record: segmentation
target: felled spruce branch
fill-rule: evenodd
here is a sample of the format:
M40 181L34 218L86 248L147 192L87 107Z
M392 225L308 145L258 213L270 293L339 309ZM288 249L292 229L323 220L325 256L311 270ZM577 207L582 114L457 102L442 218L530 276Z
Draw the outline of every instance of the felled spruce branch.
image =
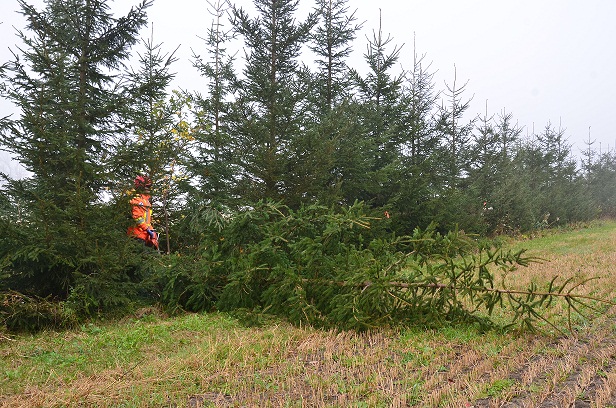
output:
M477 240L457 230L442 234L433 226L423 230L417 229L409 236L398 237L387 231L387 224L367 213L365 206L359 202L348 208L329 208L315 205L293 210L275 203L263 202L250 210L232 217L222 229L215 231L214 238L207 246L208 256L199 255L205 260L220 260L220 265L208 263L195 274L186 273L181 280L190 284L179 299L187 299L186 306L195 305L195 299L211 298L211 304L222 310L252 309L280 315L297 324L364 330L379 326L414 325L428 326L446 322L477 322L487 327L493 327L507 315L509 325L532 328L542 320L559 331L564 331L548 319L549 307L556 299L564 299L568 312L568 328L572 333L572 315L608 301L574 292L590 279L575 284L571 278L561 283L555 277L541 289L534 285L524 290L506 287L504 282L498 285L495 278L540 260L527 255L524 251L513 252L479 245ZM506 309L506 313L494 314L495 309ZM212 284L203 285L204 279Z
M555 298L563 298L567 304L567 325L569 333L573 333L572 318L572 311L576 312L585 317L579 306L585 307L596 312L601 312L588 302L601 303L611 305L616 305L616 303L608 300L593 296L573 293L574 289L592 280L598 279L598 277L589 278L577 283L564 292L567 286L573 279L568 279L558 287L554 283L558 277L554 277L544 292L532 287L526 290L501 289L485 287L481 290L492 298L487 307L491 316L494 302L502 305L506 299L515 313L511 326L521 320L524 327L534 330L534 321L539 320L543 321L561 334L566 335L567 333L543 316L538 309L546 309ZM467 288L453 286L449 284L393 281L385 283L388 287L405 290L422 288L434 292L441 291L463 291ZM358 289L362 292L375 284L375 282L367 281L353 283L340 281L317 281L303 280L307 283L325 285L333 285L341 287L353 287ZM389 294L408 304L413 304L403 296L389 292ZM475 304L475 308L471 312L471 314L479 310L482 304Z
M447 245L443 245L438 236L431 242L422 238L420 246L411 240L407 241L410 251L398 252L395 260L387 265L376 266L359 275L348 270L338 274L337 279L301 278L301 285L317 290L328 286L339 288L335 290L320 289L322 293L341 293L353 305L352 314L357 321L368 326L373 322L389 321L393 324L407 320L424 324L439 321L464 321L472 320L491 326L494 309L511 309L513 316L508 326L521 326L534 331L537 321L543 321L564 335L562 329L545 317L550 306L556 298L564 299L567 306L567 325L569 333L573 333L572 316L574 311L584 317L583 308L598 311L592 303L615 304L610 301L593 296L575 293L576 289L596 278L591 278L575 283L572 278L558 284L558 277L554 277L543 289L534 284L525 290L496 287L493 268L508 272L540 260L525 255L525 251L479 250L473 252L463 248L464 237L450 235ZM338 301L330 309L346 307ZM366 272L373 275L371 279L365 279ZM372 299L373 303L362 301L361 298ZM394 302L385 301L386 296L393 298ZM362 309L356 305L368 305ZM339 279L346 275L349 279Z

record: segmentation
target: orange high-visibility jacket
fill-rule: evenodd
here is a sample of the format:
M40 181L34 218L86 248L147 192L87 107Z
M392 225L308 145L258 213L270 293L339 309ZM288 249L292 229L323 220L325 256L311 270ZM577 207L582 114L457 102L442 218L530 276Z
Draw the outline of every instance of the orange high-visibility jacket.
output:
M132 209L132 217L135 221L135 225L129 227L127 233L130 236L146 241L148 237L147 229L153 229L152 224L152 207L150 203L150 195L142 194L137 194L130 202Z

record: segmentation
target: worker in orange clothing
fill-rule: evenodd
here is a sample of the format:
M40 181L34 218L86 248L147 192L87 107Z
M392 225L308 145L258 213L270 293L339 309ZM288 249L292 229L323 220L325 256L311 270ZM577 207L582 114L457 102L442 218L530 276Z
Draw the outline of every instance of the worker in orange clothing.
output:
M150 201L151 196L150 191L152 184L151 179L144 175L139 175L134 179L135 195L130 201L132 217L136 224L129 227L127 232L129 236L141 241L147 246L159 250L158 235L152 225L152 207Z

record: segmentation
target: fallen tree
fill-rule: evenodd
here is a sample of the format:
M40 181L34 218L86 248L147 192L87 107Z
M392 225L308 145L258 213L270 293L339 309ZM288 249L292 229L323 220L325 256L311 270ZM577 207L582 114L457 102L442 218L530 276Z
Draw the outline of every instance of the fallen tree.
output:
M545 287L506 288L502 279L497 287L495 280L510 272L540 260L527 255L524 250L510 251L479 244L477 240L457 230L442 234L433 226L425 230L415 229L411 236L398 237L388 231L389 223L396 221L371 215L361 202L345 209L308 206L295 211L277 203L261 202L252 209L237 214L222 223L220 217L212 216L208 225L215 226L206 234L192 257L168 257L159 265L157 276L163 302L167 307L194 310L251 310L276 314L298 324L361 330L384 326L413 325L431 326L446 323L473 322L487 328L497 325L492 318L495 309L507 309L509 320L504 326L533 329L540 320L552 324L543 314L557 298L566 301L571 331L571 314L605 301L574 292L583 282L553 278Z

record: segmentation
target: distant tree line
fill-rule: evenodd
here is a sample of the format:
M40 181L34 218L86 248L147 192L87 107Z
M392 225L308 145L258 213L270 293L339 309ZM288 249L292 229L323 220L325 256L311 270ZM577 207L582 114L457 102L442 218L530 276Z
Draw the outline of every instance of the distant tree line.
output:
M113 17L107 0L48 0L43 10L17 0L28 25L16 35L24 45L14 49L14 58L0 66L0 95L18 108L18 116L2 117L0 143L29 173L24 179L2 174L0 209L0 291L61 302L68 311L82 316L124 307L138 299L153 299L197 311L231 303L236 307L257 307L262 298L229 298L231 283L239 285L238 294L258 293L259 279L229 278L231 268L239 274L247 247L274 248L277 244L272 225L284 230L282 221L265 222L276 213L326 220L361 211L358 236L343 242L357 250L375 239L413 235L418 229L443 234L453 230L484 236L522 232L616 214L616 155L612 152L597 154L590 139L579 166L561 127L549 123L537 133L524 135L511 113L504 110L468 119L469 99L455 77L443 90L437 89L431 67L415 49L407 56L379 24L367 39L363 69L347 65L361 26L345 0L314 0L314 11L301 21L297 20L297 0L254 0L256 15L221 0L208 2L213 21L194 50L192 62L205 84L200 90L172 91L174 54L142 36L152 0L137 3L124 17ZM126 236L132 179L143 172L154 179L155 216L167 262L146 252ZM335 237L331 230L317 232L298 222L307 235ZM250 267L273 266L274 251ZM244 46L240 56L231 51L236 40ZM314 260L324 254L312 243ZM219 266L232 259L235 265L222 271ZM250 228L250 213L261 230ZM131 56L138 55L138 65L129 65ZM300 241L286 252L301 251Z

